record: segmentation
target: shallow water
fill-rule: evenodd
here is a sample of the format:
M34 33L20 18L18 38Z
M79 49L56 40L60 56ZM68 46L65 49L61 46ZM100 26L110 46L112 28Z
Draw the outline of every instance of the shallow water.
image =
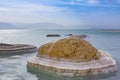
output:
M18 55L12 56L0 57L0 80L119 80L120 76L120 57L119 59L120 53L120 32L114 32L102 30L0 30L0 42L7 43L15 43L30 44L34 45L38 47L43 44L50 41L59 39L67 36L65 35L68 34L87 34L88 36L86 39L92 43L96 48L107 51L117 62L118 69L116 73L111 73L107 75L101 75L103 74L94 76L78 77L66 77L50 74L46 72L27 68L26 63L27 65L27 60L31 58L32 56L36 55L36 52L34 53ZM53 34L51 33L56 33L61 34L61 37L46 37L47 34Z
M5 57L0 57L0 80L37 80L37 77L35 75L31 75L31 74L27 72L26 63L28 58L32 55L34 54L23 54L25 55L20 55Z

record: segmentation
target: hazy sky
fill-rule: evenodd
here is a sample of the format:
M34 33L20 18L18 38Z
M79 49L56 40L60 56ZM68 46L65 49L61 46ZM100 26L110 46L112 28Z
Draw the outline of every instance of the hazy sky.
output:
M119 29L120 25L120 0L1 0L0 3L0 22L4 22L21 23L30 23L45 22L49 22L61 24L66 25L103 25L116 27L116 25Z

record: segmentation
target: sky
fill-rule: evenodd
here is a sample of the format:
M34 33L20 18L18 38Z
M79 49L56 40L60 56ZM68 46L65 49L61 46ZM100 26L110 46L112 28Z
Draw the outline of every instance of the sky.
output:
M108 27L112 26L112 28L120 28L120 0L1 0L0 3L0 22L18 23L32 23L47 22L60 24L69 26L72 25L89 25L93 26L98 27L98 25L100 25Z

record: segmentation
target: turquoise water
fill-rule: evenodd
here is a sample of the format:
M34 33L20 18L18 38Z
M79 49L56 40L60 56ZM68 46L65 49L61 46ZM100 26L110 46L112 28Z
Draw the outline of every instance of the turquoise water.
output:
M120 56L120 30L116 32L114 30L113 32L108 30L79 30L76 29L72 30L0 30L0 42L5 43L17 43L26 44L30 44L34 45L38 47L41 45L50 41L56 40L61 38L68 37L65 35L70 34L85 34L89 36L85 39L91 42L96 48L107 51L117 62L118 70L116 73L111 73L107 75L103 75L91 76L93 75L82 77L76 77L70 78L72 77L66 77L55 75L50 74L46 72L42 71L29 70L26 65L27 64L27 60L31 58L33 56L37 54L35 53L26 54L20 55L10 56L4 57L0 57L0 80L119 80L120 76ZM62 37L46 37L47 34L55 34L53 33L62 35L60 36Z

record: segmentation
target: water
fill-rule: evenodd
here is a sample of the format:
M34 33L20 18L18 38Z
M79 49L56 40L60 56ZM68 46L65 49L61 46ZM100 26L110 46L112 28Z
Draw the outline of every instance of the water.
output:
M33 56L37 54L36 52L34 53L19 55L3 57L0 57L0 80L119 80L120 76L120 57L119 59L120 53L120 32L114 32L103 30L81 30L77 29L79 30L0 30L0 42L5 43L17 43L26 44L30 44L34 45L38 47L43 44L47 42L55 40L66 37L67 34L87 34L88 36L87 40L91 42L96 48L107 51L117 62L118 69L116 73L111 73L108 75L99 75L95 76L77 77L67 77L50 74L46 72L42 71L29 70L26 65L27 64L27 60L31 58ZM46 37L47 34L52 34L56 33L61 34L61 37Z

